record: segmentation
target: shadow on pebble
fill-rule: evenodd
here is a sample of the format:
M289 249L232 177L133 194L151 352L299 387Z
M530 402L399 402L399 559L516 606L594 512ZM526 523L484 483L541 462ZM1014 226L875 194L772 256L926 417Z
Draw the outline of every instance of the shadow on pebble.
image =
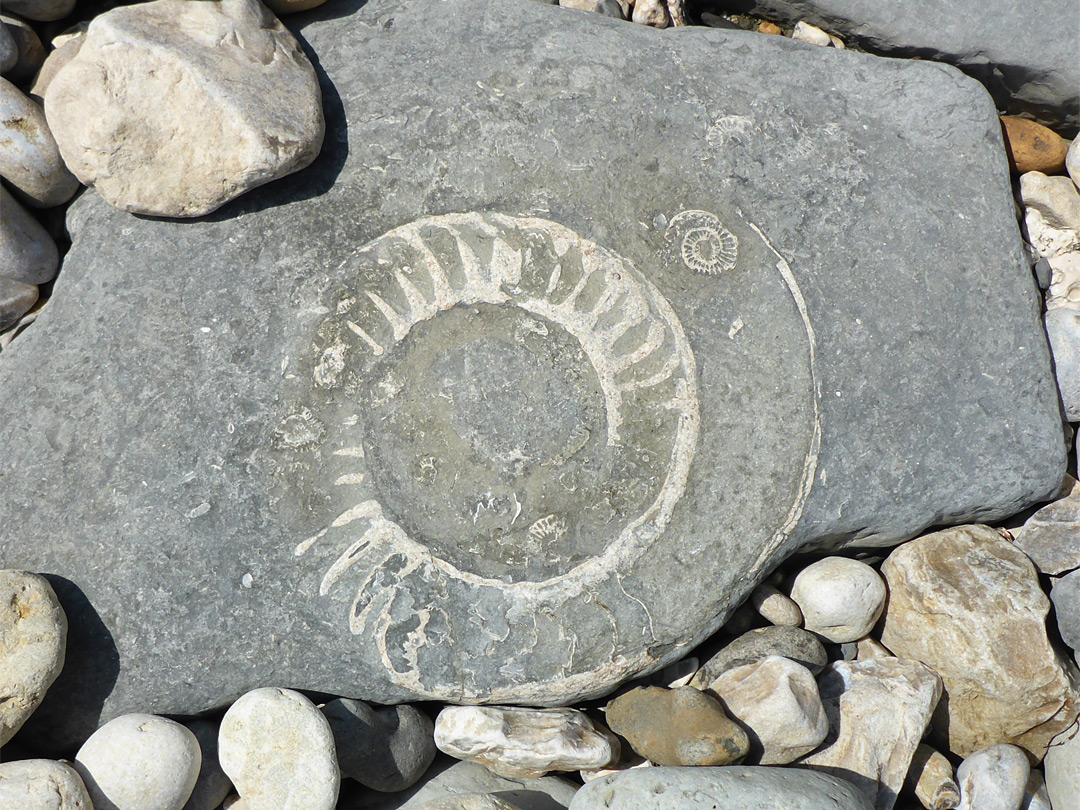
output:
M97 729L105 700L112 691L119 673L119 655L111 634L82 590L70 580L50 574L43 574L56 593L68 619L67 649L63 670L48 691L42 703L12 741L31 750L53 757L65 755L72 756L84 740Z

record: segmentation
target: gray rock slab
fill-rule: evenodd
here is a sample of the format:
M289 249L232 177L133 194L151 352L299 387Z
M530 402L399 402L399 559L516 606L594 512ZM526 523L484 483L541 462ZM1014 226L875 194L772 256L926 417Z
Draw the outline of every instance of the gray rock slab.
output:
M569 810L715 810L720 807L726 810L869 810L873 805L851 784L837 776L785 768L753 766L725 766L721 767L655 767L630 770L587 783L576 795Z
M1080 7L1072 0L994 0L964 0L945 4L916 0L882 3L871 0L743 0L713 0L713 5L720 8L738 7L740 13L754 12L792 25L802 19L824 28L848 42L882 55L931 59L955 65L984 84L1001 107L1010 113L1030 113L1043 122L1074 134L1080 119L1080 59Z
M72 621L72 665L32 720L40 736L79 735L105 717L133 709L188 715L222 705L251 688L272 683L383 703L430 698L459 702L557 704L608 692L621 681L675 661L714 630L769 570L797 548L893 544L933 524L1002 518L1057 491L1066 468L1063 429L1035 285L1023 254L995 109L981 87L951 67L799 47L781 38L736 31L661 31L521 0L438 4L374 0L359 7L332 3L292 20L321 72L328 119L327 147L310 169L191 223L132 218L86 192L67 212L73 244L49 307L0 362L1 564L49 573Z

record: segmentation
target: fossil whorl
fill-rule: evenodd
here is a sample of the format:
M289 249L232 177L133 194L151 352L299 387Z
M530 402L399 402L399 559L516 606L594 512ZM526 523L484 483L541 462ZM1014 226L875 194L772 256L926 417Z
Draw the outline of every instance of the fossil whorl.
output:
M684 264L693 271L705 275L716 275L734 268L737 261L738 241L735 235L725 227L715 215L701 210L686 210L674 216L665 231L665 239L674 246Z

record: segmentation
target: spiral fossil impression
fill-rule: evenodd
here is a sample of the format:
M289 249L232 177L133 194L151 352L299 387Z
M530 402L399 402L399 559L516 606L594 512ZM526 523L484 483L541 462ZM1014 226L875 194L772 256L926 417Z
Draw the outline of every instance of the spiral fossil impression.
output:
M704 211L689 210L678 213L670 222L665 235L668 241L678 240L678 252L685 265L694 271L706 275L716 275L734 268L737 261L738 239L714 215Z

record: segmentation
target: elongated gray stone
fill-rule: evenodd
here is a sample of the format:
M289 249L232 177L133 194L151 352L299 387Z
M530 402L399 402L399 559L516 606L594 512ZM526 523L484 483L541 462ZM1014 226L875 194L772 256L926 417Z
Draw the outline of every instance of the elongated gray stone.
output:
M0 362L0 473L0 562L64 576L75 636L112 640L71 652L79 678L60 679L32 722L40 735L63 735L129 708L187 715L220 706L249 688L273 682L381 703L432 698L453 702L558 704L608 692L620 681L676 660L713 631L780 559L807 544L888 546L937 522L1005 517L1059 489L1066 450L1035 285L1022 251L994 106L978 85L950 67L885 60L736 31L661 31L521 0L435 4L373 0L349 16L317 9L304 16L302 37L319 57L328 117L327 152L307 171L239 199L204 221L174 223L129 217L87 191L67 212L73 244L49 306Z

